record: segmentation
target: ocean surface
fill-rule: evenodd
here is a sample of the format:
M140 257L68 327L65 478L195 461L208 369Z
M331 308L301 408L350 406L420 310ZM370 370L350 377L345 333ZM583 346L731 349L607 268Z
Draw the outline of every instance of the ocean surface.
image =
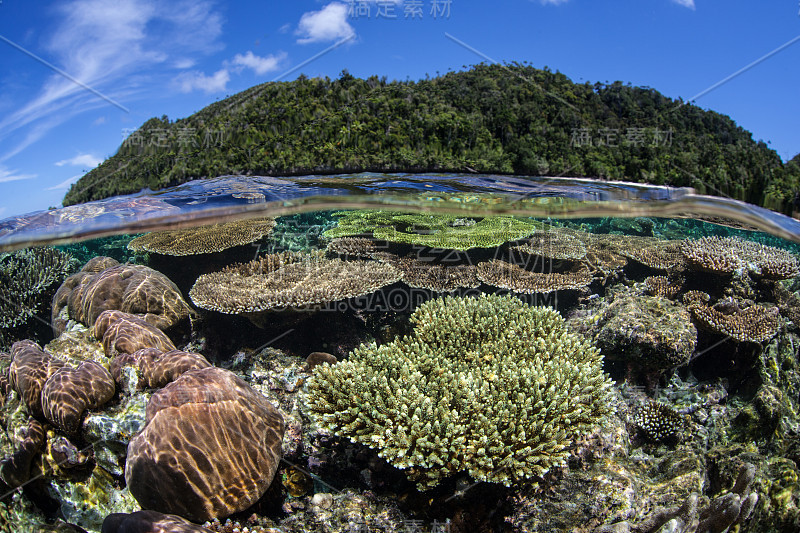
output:
M585 179L464 174L365 174L285 177L228 176L0 220L0 521L0 531L437 532L800 532L800 221L731 199L696 195L694 190Z

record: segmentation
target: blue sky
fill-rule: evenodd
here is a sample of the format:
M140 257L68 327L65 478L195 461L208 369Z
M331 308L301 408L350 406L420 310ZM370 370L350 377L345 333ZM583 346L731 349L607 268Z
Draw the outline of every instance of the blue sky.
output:
M358 77L376 75L399 80L424 78L487 60L527 62L564 73L574 81L621 81L655 88L670 97L690 99L800 35L800 6L797 0L753 1L667 0L375 0L265 0L224 3L207 0L80 0L60 1L0 0L0 218L60 205L69 184L117 150L124 136L152 116L184 117L221 98L265 81L294 79L299 75L336 77L345 68ZM800 39L695 100L699 106L725 114L776 150L785 161L800 151Z

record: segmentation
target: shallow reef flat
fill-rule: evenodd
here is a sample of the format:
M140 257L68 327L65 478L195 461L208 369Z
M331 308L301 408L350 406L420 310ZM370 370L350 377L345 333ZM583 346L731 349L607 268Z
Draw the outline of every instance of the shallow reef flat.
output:
M0 458L0 531L181 532L393 532L466 533L483 532L673 533L800 532L800 246L744 226L692 219L614 218L558 220L504 215L475 217L372 209L308 213L21 250L0 255Z

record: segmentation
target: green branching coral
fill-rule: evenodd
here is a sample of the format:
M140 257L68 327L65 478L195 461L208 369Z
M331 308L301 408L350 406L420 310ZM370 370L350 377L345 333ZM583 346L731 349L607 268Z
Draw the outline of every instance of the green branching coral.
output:
M378 450L380 455L399 468L408 470L408 475L422 489L432 488L447 476L466 471L473 479L510 485L546 473L552 466L563 465L568 454L566 449L572 440L599 422L610 411L609 380L602 372L600 351L581 335L569 332L557 310L530 306L510 296L484 295L477 298L447 297L426 302L412 314L413 334L384 345L365 344L352 351L348 360L332 366L325 364L317 366L307 388L307 408L318 423L335 434Z
M412 214L386 211L360 210L333 213L340 218L337 226L324 232L328 238L363 235L369 235L378 240L447 249L466 250L473 248L493 248L506 242L521 239L534 233L541 224L508 216L495 216L477 219L438 214Z

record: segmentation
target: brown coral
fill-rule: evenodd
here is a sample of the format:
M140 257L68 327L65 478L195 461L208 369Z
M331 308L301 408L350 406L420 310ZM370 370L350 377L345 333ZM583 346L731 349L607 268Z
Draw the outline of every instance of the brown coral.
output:
M0 464L0 477L10 488L18 487L27 482L30 477L30 472L31 464L34 458L42 449L45 443L45 430L41 423L34 419L30 419L19 435L19 442L16 450L10 457L4 458Z
M672 299L681 290L684 280L679 277L655 276L649 276L644 281L645 290L652 295Z
M562 229L553 229L549 231L543 231L535 233L522 244L511 248L515 250L528 254L558 260L580 260L584 258L586 254L586 247L584 243L573 231Z
M130 264L117 264L96 273L97 268L113 262L107 258L96 258L91 261L79 272L66 279L54 297L52 307L52 325L57 335L64 331L65 322L62 313L65 307L70 318L91 326L104 310L117 310L139 315L153 326L166 330L189 316L191 309L175 284L162 274L146 266Z
M380 260L391 265L401 272L403 282L410 287L427 289L436 292L451 292L463 288L475 288L479 286L480 282L477 277L477 270L474 265L464 264L449 264L419 259L411 255L401 257L386 253L380 253Z
M283 416L266 399L230 371L210 367L188 372L155 393L147 404L145 428L130 441L125 469L125 479L132 494L143 507L200 521L229 515L247 508L260 498L271 482L278 467L284 430Z
M343 261L339 259L327 259L315 254L297 255L292 262L263 258L257 261L218 272L200 276L189 293L194 304L202 308L229 314L250 313L295 307L302 308L369 294L400 279L401 273L390 265L372 261Z
M766 307L755 305L741 309L737 307L726 309L722 311L715 308L703 305L692 305L690 308L695 319L703 327L714 332L728 336L739 342L761 342L771 339L778 331L782 324L781 318L777 307Z
M634 245L627 247L620 247L619 253L650 268L657 270L677 270L682 269L685 265L685 260L681 250L681 244L677 241L665 241L655 239L647 241L641 245Z
M102 525L102 533L211 533L211 530L192 523L179 516L163 514L155 511L143 510L130 513L112 513L105 518Z
M153 348L145 348L132 353L125 353L117 355L111 362L111 372L116 382L121 384L121 370L126 365L131 365L137 368L141 373L147 386L153 388L160 388L173 381L187 371L212 366L205 357L200 354L176 350L166 352Z
M183 230L172 230L149 233L131 240L127 249L137 252L147 252L175 256L183 256L219 252L226 249L251 243L267 235L272 231L276 224L274 218L267 218L238 220Z
M159 329L137 316L119 311L108 310L102 313L94 323L94 336L102 342L106 356L112 357L117 353L132 353L145 348L154 348L166 352L177 349L171 340Z
M386 248L387 243L368 238L358 237L342 237L331 240L326 247L326 252L330 255L369 259L376 253Z
M83 412L87 409L94 409L108 402L113 396L115 392L114 380L109 372L99 364L93 361L84 361L76 369L69 367L62 367L50 376L45 383L41 395L42 408L45 418L67 434L74 434L79 429Z
M13 344L11 350L12 360L9 370L9 380L12 387L20 395L28 410L34 416L39 417L43 416L41 393L47 379L58 370L65 366L65 362L54 358L42 350L39 345L29 340L23 340Z
M722 238L714 236L693 240L686 240L682 242L681 250L689 265L698 270L723 274L730 274L740 271L747 271L757 276L772 279L786 279L794 277L800 274L800 265L794 255L784 250L764 245L756 242L743 240L735 237Z
M591 274L587 268L581 268L564 273L554 272L534 272L523 269L517 265L500 260L494 260L477 264L477 277L483 282L489 285L522 293L549 293L557 290L574 289L582 289L588 286L592 280Z

